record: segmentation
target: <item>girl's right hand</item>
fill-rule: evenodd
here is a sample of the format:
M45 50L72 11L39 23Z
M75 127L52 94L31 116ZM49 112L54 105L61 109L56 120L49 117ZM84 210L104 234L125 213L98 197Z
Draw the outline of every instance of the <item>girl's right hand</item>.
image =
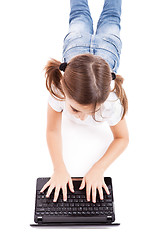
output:
M49 197L53 189L55 188L54 199L53 201L56 202L58 198L60 189L62 188L63 194L63 200L66 201L67 201L67 183L69 183L69 187L72 192L74 192L74 189L72 180L70 176L65 167L61 167L63 168L57 168L59 169L55 170L51 178L50 179L43 187L40 191L41 192L42 192L49 186L46 196L47 197Z

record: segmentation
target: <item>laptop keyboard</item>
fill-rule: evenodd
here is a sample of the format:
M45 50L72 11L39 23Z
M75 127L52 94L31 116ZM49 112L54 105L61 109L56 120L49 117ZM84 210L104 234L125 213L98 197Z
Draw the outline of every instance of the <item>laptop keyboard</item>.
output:
M51 194L49 198L46 198L46 193L47 193L46 189L42 194L38 189L36 192L36 203L35 214L37 217L50 216L56 217L59 216L84 216L82 217L89 216L100 216L104 215L107 216L107 219L112 219L114 212L113 200L112 195L112 189L110 185L108 187L110 194L109 196L102 188L103 192L103 199L102 201L99 197L98 191L97 189L96 203L93 203L92 200L88 201L87 202L85 190L80 190L73 193L70 191L67 192L67 201L64 201L63 198L62 194L62 190L60 190L59 196L57 200L57 202L53 202L54 194L54 189Z

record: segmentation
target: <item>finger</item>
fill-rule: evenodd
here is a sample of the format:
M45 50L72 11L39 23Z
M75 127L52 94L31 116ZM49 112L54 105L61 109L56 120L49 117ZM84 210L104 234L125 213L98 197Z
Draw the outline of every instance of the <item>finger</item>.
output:
M51 185L48 190L46 196L47 197L49 197L51 193L55 186L53 185Z
M67 201L67 189L66 185L62 188L63 190L63 200L66 201Z
M86 195L87 201L90 201L90 195L91 189L91 185L87 184L86 185Z
M103 187L108 195L110 194L110 193L107 186L105 185L107 184L103 184Z
M102 187L98 187L99 195L101 200L103 200L103 194Z
M50 181L48 181L43 187L40 191L41 193L50 185Z
M81 185L79 189L83 189L85 186L85 179L83 177Z
M74 192L74 188L73 183L71 178L70 177L69 183L69 187L72 192Z
M53 202L56 202L59 195L60 187L56 187L55 190Z
M96 200L96 187L92 186L92 200L95 204Z

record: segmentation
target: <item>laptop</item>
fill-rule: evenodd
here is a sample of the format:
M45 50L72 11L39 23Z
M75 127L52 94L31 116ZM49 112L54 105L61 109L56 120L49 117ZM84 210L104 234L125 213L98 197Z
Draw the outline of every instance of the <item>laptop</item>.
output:
M62 189L60 189L58 198L56 202L53 202L54 194L55 190L54 188L52 192L49 197L50 198L46 198L46 194L48 189L49 188L45 189L43 193L40 193L40 191L44 185L44 184L48 182L50 178L37 178L36 189L35 203L34 220L34 224L29 225L33 227L54 226L65 226L88 225L96 225L117 226L121 223L115 223L115 211L113 194L113 190L112 181L111 177L104 177L104 180L109 190L110 194L108 195L103 188L103 200L100 199L99 193L97 188L96 201L94 204L92 201L92 191L91 194L90 201L87 201L86 196L86 186L81 190L79 190L82 181L82 177L72 177L74 188L74 193L70 191L68 184L67 185L67 201L63 201Z

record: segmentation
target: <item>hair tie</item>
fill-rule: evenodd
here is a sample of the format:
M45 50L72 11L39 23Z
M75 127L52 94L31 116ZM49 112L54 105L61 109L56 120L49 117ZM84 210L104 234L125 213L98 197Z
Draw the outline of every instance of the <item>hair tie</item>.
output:
M67 62L63 62L65 63L61 63L59 67L60 70L64 72L67 66Z
M112 74L112 80L115 80L116 79L116 75L113 71L111 74Z

